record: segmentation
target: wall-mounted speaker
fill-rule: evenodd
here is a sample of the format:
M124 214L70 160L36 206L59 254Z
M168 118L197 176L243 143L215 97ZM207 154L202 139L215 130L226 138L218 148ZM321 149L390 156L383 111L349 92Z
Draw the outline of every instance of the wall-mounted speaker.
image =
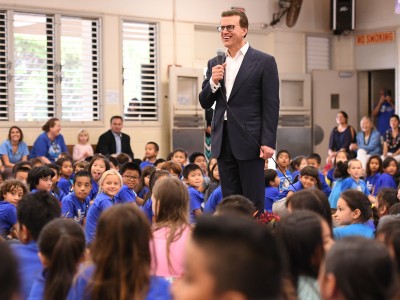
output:
M331 7L332 11L331 16L331 27L335 35L340 35L347 32L351 31L355 29L355 0L331 0Z

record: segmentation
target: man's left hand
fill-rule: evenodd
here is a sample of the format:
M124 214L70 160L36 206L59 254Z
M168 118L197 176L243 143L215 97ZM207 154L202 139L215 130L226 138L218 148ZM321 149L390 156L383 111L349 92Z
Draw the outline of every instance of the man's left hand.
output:
M267 159L272 157L275 151L274 149L267 146L261 146L260 151L260 158Z

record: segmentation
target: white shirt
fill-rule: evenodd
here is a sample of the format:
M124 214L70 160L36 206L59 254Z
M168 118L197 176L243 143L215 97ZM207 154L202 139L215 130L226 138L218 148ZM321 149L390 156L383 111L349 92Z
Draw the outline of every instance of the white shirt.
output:
M244 46L237 52L235 57L232 57L229 53L229 49L226 53L226 61L225 74L224 79L225 77L226 97L227 101L228 101L237 75L243 61L244 57L247 52L249 48L249 44L247 41ZM210 83L213 94L221 87L219 82L217 86L212 80L210 77ZM227 119L226 113L225 111L224 119Z

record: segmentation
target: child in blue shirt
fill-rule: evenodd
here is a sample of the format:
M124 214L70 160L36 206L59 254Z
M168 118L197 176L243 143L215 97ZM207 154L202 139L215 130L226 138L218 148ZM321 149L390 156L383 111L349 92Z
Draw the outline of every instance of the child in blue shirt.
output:
M99 154L95 154L90 161L88 169L92 176L92 188L89 195L91 201L93 201L96 197L98 193L99 188L99 184L98 183L100 179L105 171L110 170L110 164L107 158L103 155Z
M189 193L190 203L190 223L196 223L196 219L202 214L202 203L204 202L204 198L201 192L199 191L202 186L203 182L203 173L201 169L198 165L194 164L188 164L184 169L182 174L185 182L187 184Z
M55 175L54 171L48 167L46 166L43 166L39 167L35 167L29 171L27 181L27 183L32 193L39 191L45 191L49 193L51 193L52 187L52 179Z
M397 185L394 177L397 173L398 172L398 168L397 161L392 157L388 157L382 162L383 168L383 172L384 172L378 179L375 185L375 186L373 194L375 197L379 192L381 188L393 188L397 189Z
M349 158L349 154L344 150L339 150L336 155L333 161L333 166L332 168L328 170L326 177L330 182L329 186L332 188L333 188L336 178L334 175L335 170L338 163L341 162L348 162Z
M60 179L60 169L58 165L52 163L50 164L46 164L46 166L53 170L54 174L55 174L52 178L52 188L51 192L61 203L62 199L67 195L62 191L60 190L58 186L58 182Z
M310 189L315 187L315 186L319 189L321 189L321 184L319 176L319 172L318 169L310 165L305 167L300 171L299 181L290 186L284 196L289 197L294 193L304 189Z
M362 162L356 159L353 159L348 162L348 172L351 176L342 181L341 189L341 193L349 189L354 189L359 191L363 193L367 196L370 196L370 193L364 180L361 179L362 173ZM371 199L372 202L375 199Z
M154 166L154 162L157 160L157 156L159 152L159 146L157 143L153 142L148 142L145 146L145 154L143 162L140 164L140 168L142 169L147 166Z
M109 208L115 204L115 196L119 191L122 185L122 179L120 174L114 169L110 169L112 170L105 171L99 181L100 188L99 192L90 208L88 210L85 229L86 242L89 246L93 240L96 230L98 220L103 211Z
M10 179L5 181L1 186L0 191L0 196L3 201L0 201L0 234L4 239L13 238L17 238L15 230L16 230L15 226L17 222L17 209L18 203L22 198L28 192L27 188L24 183L17 180ZM7 236L12 235L9 237Z
M291 161L290 166L292 170L292 176L293 182L297 182L300 174L300 171L308 164L305 156L297 156Z
M122 177L123 185L119 192L115 197L117 203L136 203L137 195L135 191L140 179L141 171L140 167L135 163L131 162L127 162L121 166L119 171Z
M370 192L372 194L376 183L383 171L383 167L382 160L379 155L372 155L368 160L366 167L366 176L365 181Z
M17 212L19 231L20 232L19 239L22 244L12 244L11 246L16 257L19 263L19 272L22 284L21 293L21 299L27 299L31 290L33 282L37 275L42 272L42 266L38 254L39 250L36 242L43 227L52 220L60 217L61 211L59 201L49 193L44 191L38 191L35 193L30 193L24 196L22 200L18 204Z
M146 197L147 192L148 193L150 189L149 188L150 174L156 170L154 166L147 166L143 168L141 172L141 176L140 181L137 187L137 196L143 199L147 198Z
M328 198L330 206L333 212L336 211L337 206L337 202L339 198L341 193L342 185L343 180L349 177L350 175L348 172L348 163L346 160L345 162L339 161L336 165L334 170L334 174L333 174L336 180L333 183L333 187L331 191L330 195Z
M373 210L371 208L371 203L366 195L358 190L350 189L342 193L337 203L337 210L333 216L339 226L333 229L333 235L335 239L340 239L349 236L355 236L353 235L362 236L368 238L374 238L374 231L367 223L373 214Z
M307 158L307 161L308 165L315 167L318 171L319 179L321 187L321 189L328 198L330 194L331 193L331 189L327 183L325 179L325 177L323 173L319 171L321 164L321 158L319 154L315 153L311 153Z
M222 200L223 200L222 189L220 185L211 193L211 194L208 199L204 206L204 210L203 212L207 214L212 214L216 211L217 207Z
M279 197L279 190L278 188L280 184L280 179L276 171L272 169L268 169L264 171L265 187L264 212L265 211L272 212L272 208L273 202L277 200Z
M276 158L276 162L277 166L276 170L279 178L280 178L279 192L281 193L287 190L292 182L292 175L288 168L290 161L290 155L288 151L286 150L280 150L277 155Z
M71 192L72 184L71 176L73 173L73 169L72 162L73 161L68 158L59 158L56 162L56 163L60 168L60 178L57 184L58 188L65 194L63 195L67 195Z
M78 223L83 226L86 216L88 209L90 200L89 195L91 189L91 185L92 179L91 174L87 171L80 171L75 174L73 181L73 191L66 196L62 201L62 216L65 218L70 218Z

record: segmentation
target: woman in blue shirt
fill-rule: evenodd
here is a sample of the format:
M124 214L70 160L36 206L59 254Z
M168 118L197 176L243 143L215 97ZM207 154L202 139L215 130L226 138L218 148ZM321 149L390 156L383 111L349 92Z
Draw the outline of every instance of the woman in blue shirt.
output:
M28 156L29 152L27 144L23 140L23 134L21 129L16 126L12 126L9 130L8 139L3 142L0 146L0 153L3 163L6 168L13 168L16 163L22 161L27 161Z
M61 153L68 152L63 136L60 133L61 127L59 119L55 118L50 118L42 128L44 132L40 134L34 143L33 147L30 153L29 158L34 158L38 157L46 164L55 162Z

